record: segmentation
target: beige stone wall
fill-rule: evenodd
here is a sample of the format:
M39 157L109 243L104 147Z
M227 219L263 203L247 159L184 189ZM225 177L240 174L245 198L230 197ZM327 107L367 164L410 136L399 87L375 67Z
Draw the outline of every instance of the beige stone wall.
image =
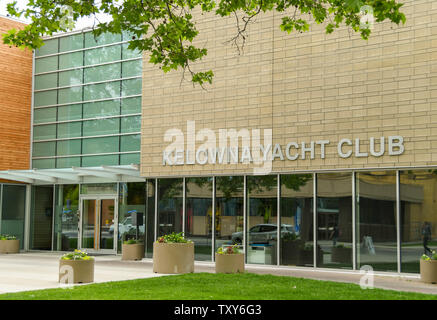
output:
M273 129L273 144L280 143L285 158L285 147L289 142L306 143L319 140L329 140L324 160L320 158L320 147L316 147L315 159L295 160L273 161L272 173L327 169L422 166L437 165L437 75L437 2L430 0L407 0L403 10L407 17L407 24L399 27L389 23L376 23L370 41L365 41L345 27L329 35L325 34L324 26L314 25L308 33L290 35L279 30L280 15L271 13L262 15L249 28L249 36L241 56L227 41L236 34L235 18L224 19L210 15L199 18L200 38L195 42L209 49L208 57L201 63L194 65L195 70L213 70L215 74L213 85L204 90L182 81L181 71L165 74L145 61L143 69L143 102L141 174L148 177L235 174L252 174L257 164L163 165L163 151L171 142L164 142L164 134L170 128L182 129L187 139L186 121L195 121L196 131L209 127L219 136L218 129ZM369 137L404 136L405 152L399 156L361 157L340 158L337 152L337 142L343 138L362 140L361 152L369 152ZM204 143L198 140L196 148ZM352 148L345 145L344 152Z

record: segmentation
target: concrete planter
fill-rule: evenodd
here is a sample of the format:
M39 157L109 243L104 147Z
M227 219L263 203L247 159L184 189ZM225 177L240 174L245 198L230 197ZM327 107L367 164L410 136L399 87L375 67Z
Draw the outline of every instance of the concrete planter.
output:
M141 260L144 256L144 244L140 244L136 243L138 244L122 244L122 260Z
M153 245L153 270L155 273L172 274L177 274L190 273L194 272L194 243L161 243L155 242Z
M334 262L347 264L351 264L352 262L352 248L341 248L333 247L331 253L331 261Z
M432 260L426 261L422 259L420 259L420 269L421 281L427 283L437 283L437 260Z
M6 253L4 254L13 253L19 253L20 248L20 244L18 239L16 240L0 240L0 253Z
M239 272L243 273L245 269L244 259L244 255L243 253L231 254L217 254L216 252L215 257L215 269L216 273L239 273Z
M77 283L89 283L94 282L94 267L95 261L94 259L86 260L65 260L59 259L59 282L68 284Z

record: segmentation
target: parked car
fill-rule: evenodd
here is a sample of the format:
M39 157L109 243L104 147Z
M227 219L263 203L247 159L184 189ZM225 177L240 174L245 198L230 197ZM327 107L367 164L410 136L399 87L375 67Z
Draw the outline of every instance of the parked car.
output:
M273 224L258 224L249 229L249 240L248 238L249 243L266 243L270 240L277 240L277 225ZM235 244L241 244L243 237L243 232L236 232L232 234L232 242ZM288 233L295 234L294 230L292 225L282 224L281 227L281 234L283 235Z

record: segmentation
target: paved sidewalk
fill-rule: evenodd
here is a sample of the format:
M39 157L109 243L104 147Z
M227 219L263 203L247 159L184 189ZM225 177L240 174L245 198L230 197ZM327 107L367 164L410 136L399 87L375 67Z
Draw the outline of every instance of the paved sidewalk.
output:
M60 253L32 253L0 255L0 293L34 290L52 288L59 288L58 275ZM111 281L116 281L163 276L152 272L153 263L151 259L144 259L140 261L121 261L121 256L97 256L95 267L95 283ZM350 283L359 284L363 275L356 271L344 271L323 269L315 270L308 268L273 267L250 265L246 267L246 271L261 274L271 274ZM380 273L375 273L374 282L374 288L437 294L437 285L421 283L419 275L404 275ZM195 262L195 272L215 272L213 262Z

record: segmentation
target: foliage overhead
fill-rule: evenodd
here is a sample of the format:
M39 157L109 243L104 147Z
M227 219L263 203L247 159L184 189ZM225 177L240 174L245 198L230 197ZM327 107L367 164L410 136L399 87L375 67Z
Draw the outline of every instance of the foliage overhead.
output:
M151 63L157 65L165 72L172 70L182 69L184 73L188 71L194 84L212 83L213 70L194 71L191 65L207 55L207 49L196 46L193 42L200 32L196 27L194 10L203 14L209 13L224 17L233 16L236 20L235 36L228 41L240 48L248 35L248 27L258 15L271 11L280 13L283 19L279 27L288 33L308 31L311 23L324 24L327 33L332 33L336 28L347 26L361 35L364 40L369 38L372 29L362 23L363 7L372 8L374 22L390 21L398 25L405 22L405 16L400 10L402 4L394 0L189 0L28 0L26 9L18 9L15 1L7 5L8 14L13 17L30 19L31 23L21 30L11 29L2 37L5 44L34 49L40 48L44 44L42 37L59 32L66 32L72 30L76 21L84 17L95 17L93 32L96 37L106 32L119 34L124 31L131 35L129 47L149 54ZM112 15L112 21L102 23L98 19L99 14Z

